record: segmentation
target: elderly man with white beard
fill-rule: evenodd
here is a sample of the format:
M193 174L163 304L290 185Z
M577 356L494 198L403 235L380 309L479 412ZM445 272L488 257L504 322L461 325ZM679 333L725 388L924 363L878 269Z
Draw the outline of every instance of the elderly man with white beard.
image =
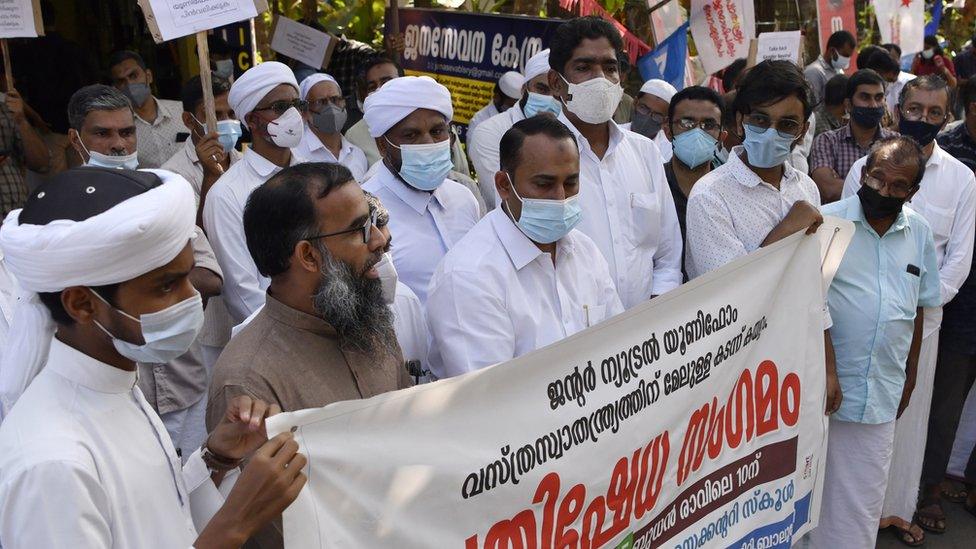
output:
M208 425L219 421L232 399L244 395L263 400L286 411L321 407L337 401L365 398L411 385L394 332L393 316L384 299L377 265L382 258L387 240L376 227L375 211L371 210L360 187L346 167L332 163L309 163L285 168L252 193L245 208L243 223L249 250L260 273L270 278L265 307L229 342L215 365L207 416ZM282 547L280 521L255 536L256 547Z

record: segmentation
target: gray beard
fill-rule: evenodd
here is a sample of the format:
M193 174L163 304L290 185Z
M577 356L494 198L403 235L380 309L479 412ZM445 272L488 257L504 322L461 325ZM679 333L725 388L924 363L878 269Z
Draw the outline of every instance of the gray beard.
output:
M323 245L319 244L318 248L324 259L321 271L321 282L319 288L313 296L313 306L317 315L329 323L337 332L340 348L369 355L377 354L395 356L399 350L393 325L393 313L383 299L381 280L362 277L362 273L355 273L347 263L335 259Z

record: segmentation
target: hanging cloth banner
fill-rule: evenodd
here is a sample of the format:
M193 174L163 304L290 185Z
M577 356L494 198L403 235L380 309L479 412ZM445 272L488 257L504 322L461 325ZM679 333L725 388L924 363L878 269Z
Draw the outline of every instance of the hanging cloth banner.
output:
M723 2L716 2L712 0L692 0L689 14L692 36L707 74L713 74L726 67L737 59L748 57L750 41L756 36L755 27L754 5L751 0L727 0Z
M931 15L931 20L925 27L924 36L937 35L939 28L944 8L942 0L934 0L930 11Z
M658 79L664 80L670 83L679 90L685 87L685 71L688 52L688 43L687 39L688 23L686 22L678 27L676 31L659 44L655 50L638 59L637 66L643 80Z
M854 0L818 0L817 6L820 52L826 51L826 44L831 34L837 31L846 30L857 36Z
M559 3L562 8L568 11L572 11L578 4L580 16L597 15L613 24L621 34L624 43L624 47L629 56L630 63L635 64L638 58L651 51L651 47L628 30L623 24L619 22L595 0L560 0Z
M923 49L924 30L924 0L875 0L874 5L881 37L883 43L893 43L899 45L905 55L913 54L919 52Z

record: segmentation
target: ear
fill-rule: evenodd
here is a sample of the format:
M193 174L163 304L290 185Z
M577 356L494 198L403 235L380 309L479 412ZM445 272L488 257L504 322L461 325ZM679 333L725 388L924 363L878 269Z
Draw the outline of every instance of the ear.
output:
M728 136L728 131L724 130L721 130L718 138L718 142L720 145L724 143Z
M76 322L80 324L87 324L91 322L95 315L95 298L92 294L90 289L79 286L67 288L61 292L61 302L62 306L70 317Z
M87 161L85 156L83 147L81 143L80 136L79 132L73 128L68 128L68 140L72 147L79 156L82 162L83 163Z
M737 112L735 116L735 127L733 130L734 134L741 139L744 139L744 128L743 124L744 120L744 116L740 113Z
M385 157L387 152L386 147L386 141L382 136L380 137L374 138L379 153L381 157Z
M511 183L505 171L500 170L495 173L494 180L497 191L502 201L504 201L512 197Z
M849 98L845 98L844 103L845 112L849 113L851 112L853 107L852 102Z
M146 77L146 83L151 86L153 84L154 80L153 74L151 69L145 69Z
M670 118L665 118L662 124L661 130L663 131L669 142L673 140L671 129L671 123Z
M298 266L305 272L319 272L322 258L317 256L321 255L310 242L306 240L302 240L297 243L294 248L290 264Z
M547 74L548 83L554 97L564 97L565 91L564 83L559 74L555 70L550 69Z

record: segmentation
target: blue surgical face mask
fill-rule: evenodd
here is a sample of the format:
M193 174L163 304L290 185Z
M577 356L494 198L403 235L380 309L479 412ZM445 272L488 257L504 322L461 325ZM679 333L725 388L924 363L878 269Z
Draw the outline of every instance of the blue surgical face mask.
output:
M558 116L561 111L561 106L558 100L550 96L528 91L528 98L522 112L527 119L537 114L548 112Z
M729 155L729 151L723 146L716 151L714 163L716 167L724 164L728 161Z
M453 162L451 156L451 144L450 139L435 143L414 145L408 144L397 146L384 137L389 145L401 151L401 166L399 172L400 177L411 186L422 191L432 191L439 187L447 177L453 167Z
M691 169L694 169L709 161L713 160L718 146L717 140L702 129L697 127L689 131L686 131L675 137L673 141L673 147L674 155L683 163Z
M167 363L184 354L195 340L203 325L204 313L201 296L197 293L185 300L157 312L142 315L137 319L112 305L98 293L92 290L97 297L116 312L140 325L142 335L145 343L140 345L117 338L96 321L96 325L111 338L114 346L121 355L136 362L151 363Z
M108 155L95 151L89 150L81 140L79 135L79 142L89 157L85 165L113 169L127 169L134 170L138 168L138 162L137 151L126 155Z
M765 130L748 124L744 124L745 136L743 143L750 165L759 168L772 168L783 164L789 157L793 143L798 137L786 134L782 134L773 128L769 128Z
M239 120L228 119L219 121L216 124L218 136L218 140L222 146L225 152L229 153L236 145L242 134L242 128Z
M567 235L582 219L582 210L578 202L578 194L564 200L530 199L524 199L518 195L510 175L505 172L511 186L512 192L521 203L521 212L518 220L513 220L526 237L537 243L548 244L555 242Z

